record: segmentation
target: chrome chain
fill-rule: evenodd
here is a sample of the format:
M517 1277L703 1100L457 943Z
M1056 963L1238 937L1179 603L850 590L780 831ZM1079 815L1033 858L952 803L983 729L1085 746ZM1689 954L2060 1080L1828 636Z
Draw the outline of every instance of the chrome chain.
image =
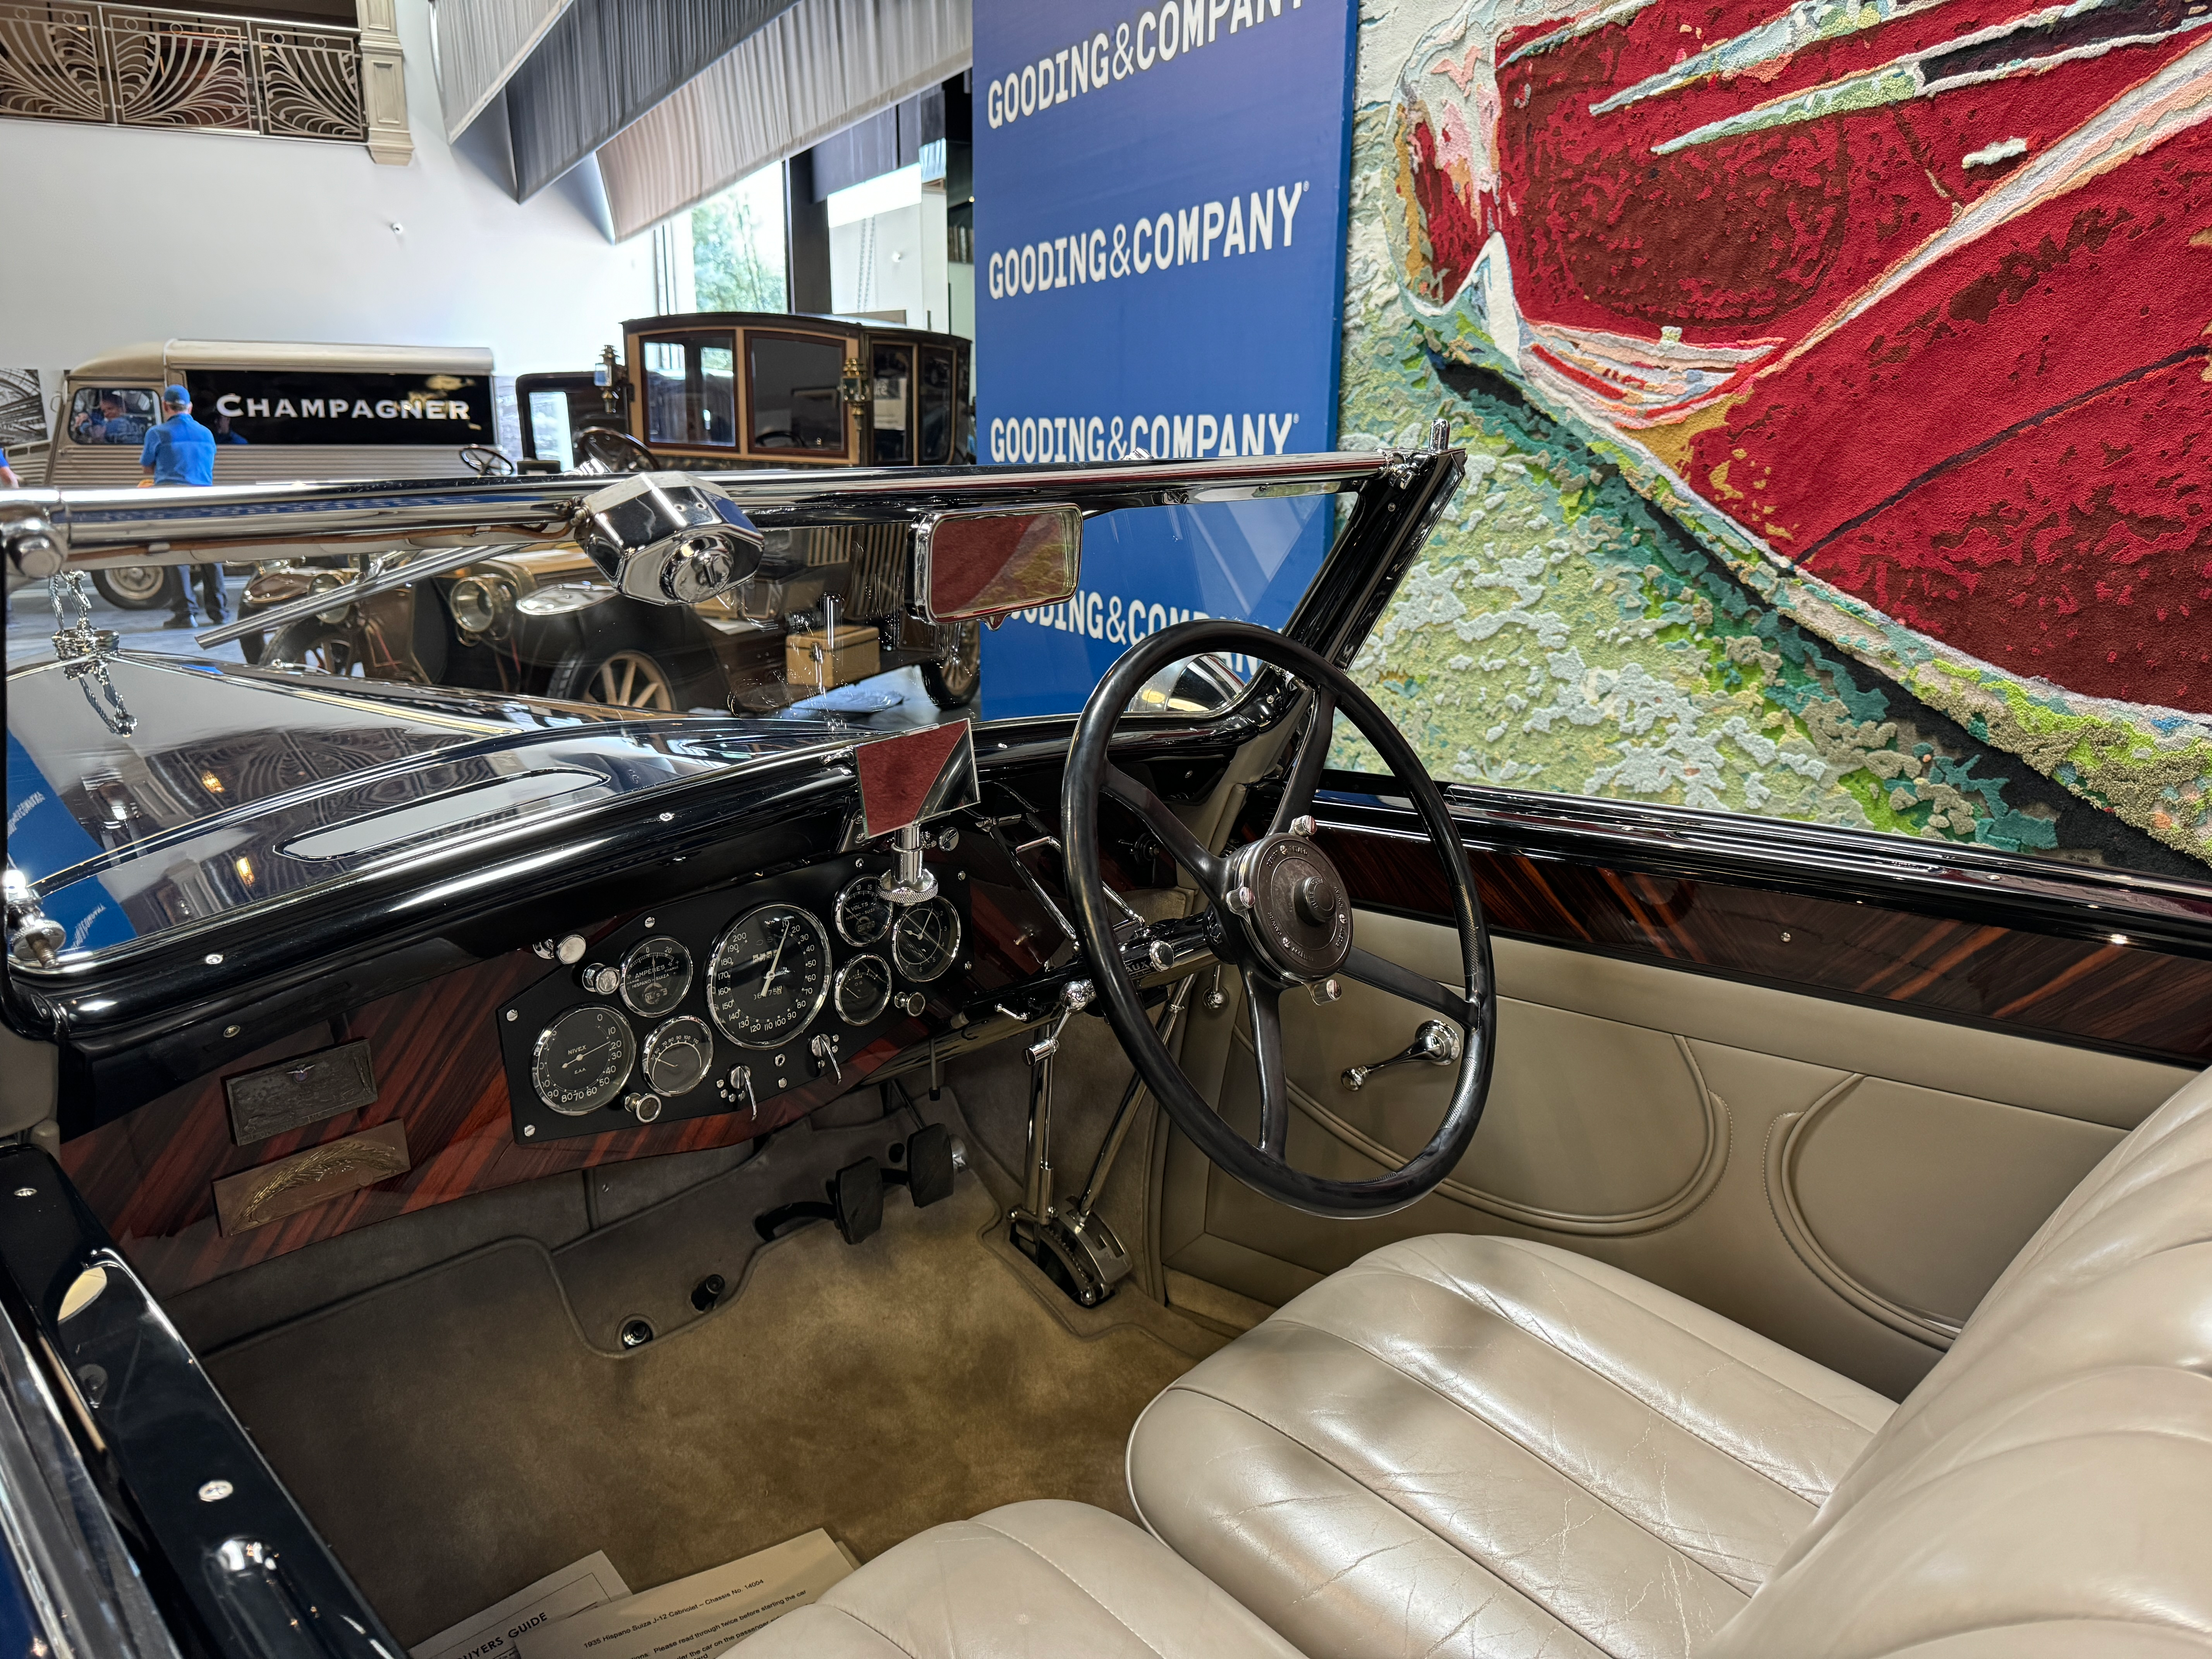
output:
M125 737L135 732L137 720L126 708L108 673L107 664L116 657L119 647L118 634L94 627L92 608L81 571L65 570L47 579L56 626L51 642L68 678L78 683L87 702L112 733ZM64 592L73 602L78 614L72 623L64 611Z

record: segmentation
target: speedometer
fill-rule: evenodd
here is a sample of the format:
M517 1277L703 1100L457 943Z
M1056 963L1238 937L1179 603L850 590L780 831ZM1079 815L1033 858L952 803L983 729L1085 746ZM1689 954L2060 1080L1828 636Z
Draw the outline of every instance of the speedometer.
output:
M811 913L785 904L772 904L750 910L732 924L717 942L709 962L707 981L707 1006L715 1024L734 1042L749 1048L770 1048L803 1030L822 1007L827 995L830 950L827 929Z

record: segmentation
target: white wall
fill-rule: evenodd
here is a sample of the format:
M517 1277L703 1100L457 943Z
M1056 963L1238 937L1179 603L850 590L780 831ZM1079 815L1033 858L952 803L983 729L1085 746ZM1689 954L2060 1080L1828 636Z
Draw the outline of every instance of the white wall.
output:
M362 147L214 134L167 133L0 119L0 363L52 371L125 343L173 337L490 346L500 374L592 366L602 343L619 343L619 322L653 311L649 237L613 246L593 216L605 204L585 168L521 206L509 194L503 110L489 109L454 148L446 143L431 52L429 0L398 0L415 156L405 168L375 164Z

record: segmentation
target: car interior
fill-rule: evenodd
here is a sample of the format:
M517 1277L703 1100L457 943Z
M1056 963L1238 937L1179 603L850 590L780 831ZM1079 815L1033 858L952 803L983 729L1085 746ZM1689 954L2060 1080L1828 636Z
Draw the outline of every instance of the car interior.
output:
M443 720L490 752L490 698L289 679L297 755L361 708L347 764L447 769L363 805L298 787L213 854L204 819L88 857L143 866L139 905L169 908L98 973L14 962L10 995L60 1024L58 1170L235 1419L382 1627L410 1645L594 1549L650 1586L823 1527L862 1565L828 1594L746 1639L745 1655L1095 1655L2172 1656L2212 1650L2212 884L1828 829L1441 783L1345 666L1401 583L1460 466L1444 442L1330 463L1341 527L1284 629L1194 618L1130 643L1075 717L763 743L738 729L579 709L532 714L526 769L471 775ZM485 786L505 804L368 841L298 881L289 926L216 939L277 895L195 890L174 863L282 865L273 848ZM272 678L112 664L124 702L226 714ZM230 1188L266 1164L393 1125L399 1163ZM1158 504L1106 471L1004 483L1000 503ZM376 1102L307 1121L285 1091L359 1047ZM15 709L98 741L92 710L56 667L10 677ZM1246 665L1206 706L1144 714L1146 690L1201 657ZM514 778L595 770L617 744L643 783L533 797ZM1291 475L1293 459L1187 467L1183 488ZM47 1320L94 1425L102 1403L84 1376L58 1288ZM11 1033L11 1121L41 1060ZM180 741L179 776L233 763ZM241 1129L263 1078L275 1131Z

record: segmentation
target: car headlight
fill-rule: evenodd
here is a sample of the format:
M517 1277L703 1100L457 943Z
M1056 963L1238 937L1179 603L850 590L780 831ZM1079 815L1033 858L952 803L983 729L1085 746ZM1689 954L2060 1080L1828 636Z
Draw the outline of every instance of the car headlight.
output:
M310 581L308 591L310 595L318 595L351 586L350 578L326 571L317 574ZM317 612L317 620L332 625L342 624L346 620L350 606L350 600L332 609Z
M520 599L515 606L522 614L535 617L548 617L567 614L590 607L616 596L611 586L595 582L569 582L535 590Z
M471 576L458 581L449 592L449 605L456 625L464 634L472 637L486 635L506 623L514 603L508 584L495 577Z

